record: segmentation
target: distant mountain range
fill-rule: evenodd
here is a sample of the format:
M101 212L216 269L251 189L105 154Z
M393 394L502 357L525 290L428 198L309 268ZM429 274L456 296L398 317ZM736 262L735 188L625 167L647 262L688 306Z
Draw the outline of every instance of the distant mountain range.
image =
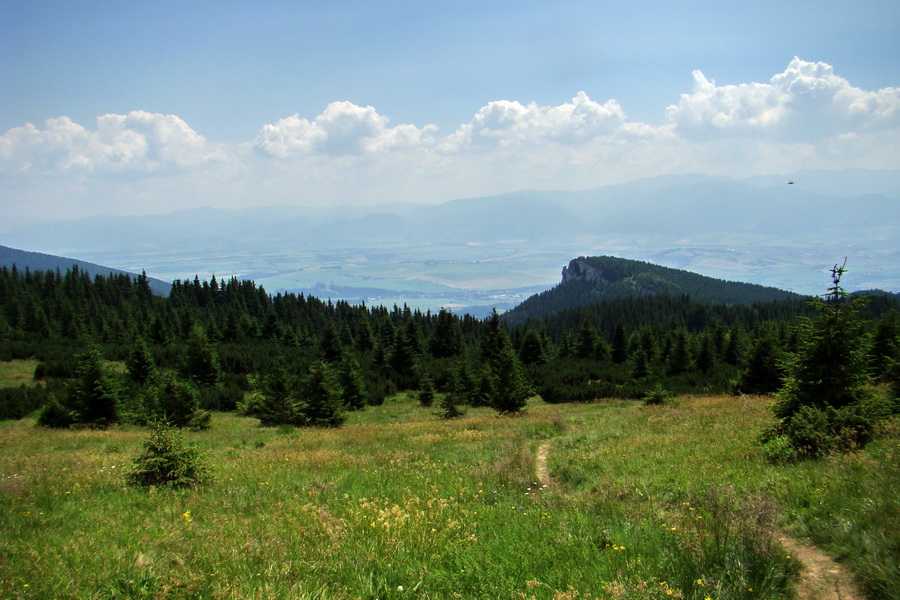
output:
M373 207L312 208L275 206L236 210L200 209L137 217L95 217L51 223L0 233L3 243L150 274L164 280L213 275L251 278L269 291L285 290L366 302L405 302L425 308L512 307L531 294L556 284L561 267L574 256L615 255L722 278L812 294L824 289L826 269L848 257L848 289L882 289L900 292L900 171L812 171L742 180L701 175L665 176L587 191L524 191L490 197L462 199L435 205L398 204Z
M23 272L27 269L33 271L58 271L62 274L75 267L93 277L97 275L108 276L112 274L126 274L134 278L137 274L107 267L83 261L40 253L26 251L0 246L0 266L10 268L14 266ZM171 283L148 277L148 283L154 294L167 297L171 289Z

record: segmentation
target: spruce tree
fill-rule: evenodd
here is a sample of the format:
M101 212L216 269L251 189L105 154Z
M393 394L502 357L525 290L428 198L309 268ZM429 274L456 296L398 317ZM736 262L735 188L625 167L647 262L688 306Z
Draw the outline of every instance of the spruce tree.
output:
M105 366L102 355L96 346L90 345L85 351L76 357L77 363L75 377L68 389L68 394L62 405L75 413L77 422L105 426L120 421L119 409L121 389L115 375Z
M519 354L520 360L526 365L544 365L547 361L547 353L540 333L534 329L528 329L523 339Z
M687 332L683 329L678 329L672 334L670 350L666 362L666 375L671 376L676 376L693 370L693 360L688 339Z
M583 322L578 334L575 350L575 354L577 358L585 359L594 358L595 353L599 340L599 335L597 331L588 321Z
M210 413L199 408L199 394L194 386L178 379L170 373L164 373L145 393L145 402L150 416L158 421L167 423L177 427L189 427L193 429L205 429L209 427L210 419Z
M221 369L217 353L213 345L209 342L203 329L197 326L192 328L182 357L181 373L183 377L204 386L215 386L219 383L221 376Z
M611 359L616 364L623 364L627 359L627 341L624 328L621 322L617 322L614 329L611 345Z
M781 385L783 374L782 362L783 358L781 350L767 332L763 332L753 340L742 371L735 385L735 391L739 393L756 394L771 394L777 391Z
M341 425L346 418L342 410L341 389L338 381L328 364L323 361L317 361L311 366L307 375L301 382L299 409L307 425L319 427L336 427Z
M259 377L252 379L251 397L245 411L247 415L258 418L262 426L270 426L287 425L302 426L307 424L307 420L300 410L297 397L298 393L296 378L292 376L284 365L279 363L267 373Z
M511 345L507 343L501 350L493 371L491 375L492 387L492 405L494 409L503 414L516 414L525 408L527 399L533 394L532 390L524 374L522 366Z
M342 401L344 406L351 410L360 410L368 403L368 393L366 384L364 380L359 362L350 353L345 351L340 362L338 373L338 378L342 391Z
M144 452L135 459L131 470L126 473L125 480L128 485L137 487L164 486L184 488L193 488L211 480L211 468L207 456L198 449L187 444L182 432L164 423L155 424L149 437L144 442Z
M800 341L798 352L788 359L785 383L779 392L779 399L775 407L775 415L782 419L790 419L803 406L809 406L819 409L827 407L840 408L859 401L868 396L867 348L861 325L856 318L856 313L863 300L847 295L839 283L846 269L836 265L832 270L832 285L822 300L817 300L814 305L819 314L818 318L804 320L800 327Z
M419 403L424 407L429 407L433 404L435 397L435 389L432 380L428 377L424 377L421 381L417 396Z
M449 311L442 308L437 317L434 330L429 343L429 351L432 356L436 358L450 358L458 355L463 351L462 334L458 319Z
M139 385L143 386L149 382L156 372L156 365L152 354L143 338L139 336L135 340L132 346L125 364L127 373L130 378Z
M783 385L778 391L773 411L779 422L763 436L768 449L779 443L775 438L784 438L799 456L815 457L836 450L848 450L865 444L873 434L877 423L889 409L888 405L878 403L868 385L866 339L855 313L864 299L850 297L839 284L846 268L836 265L831 271L833 283L821 300L814 301L819 317L804 320L801 325L797 352L786 360L786 372Z

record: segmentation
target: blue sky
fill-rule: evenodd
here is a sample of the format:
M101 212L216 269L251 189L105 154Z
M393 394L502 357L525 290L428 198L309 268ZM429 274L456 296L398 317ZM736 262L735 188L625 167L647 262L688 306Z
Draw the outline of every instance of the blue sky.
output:
M579 189L664 173L699 172L737 176L809 168L900 167L900 3L891 0L770 2L402 2L101 2L0 2L0 209L9 223L53 215L162 212L193 205L233 207L261 204L372 204L394 200L428 202L528 188Z

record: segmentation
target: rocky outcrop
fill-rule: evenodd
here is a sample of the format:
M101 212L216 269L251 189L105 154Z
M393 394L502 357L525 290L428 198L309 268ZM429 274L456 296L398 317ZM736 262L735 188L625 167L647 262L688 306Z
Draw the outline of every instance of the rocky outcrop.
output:
M609 284L613 281L605 277L603 269L588 264L584 258L578 258L570 261L569 265L562 268L562 283L564 284L570 281L582 281L601 284Z

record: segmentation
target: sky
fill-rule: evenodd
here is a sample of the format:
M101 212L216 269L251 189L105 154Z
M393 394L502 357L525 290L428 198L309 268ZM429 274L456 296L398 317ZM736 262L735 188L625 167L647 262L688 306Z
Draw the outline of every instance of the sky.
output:
M0 211L1 230L46 219L109 214L150 214L200 206L239 208L278 204L361 207L394 202L432 203L526 189L586 189L662 174L703 173L741 177L814 168L900 168L900 6L895 0L718 2L639 0L623 2L452 1L176 1L0 0Z

